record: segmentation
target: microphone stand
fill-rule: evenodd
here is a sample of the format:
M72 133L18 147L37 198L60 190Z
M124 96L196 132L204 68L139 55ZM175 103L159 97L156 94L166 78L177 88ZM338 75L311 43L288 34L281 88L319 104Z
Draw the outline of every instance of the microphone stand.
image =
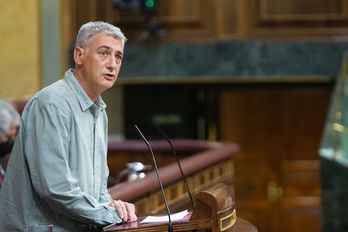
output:
M149 149L153 159L154 165L158 180L161 190L163 197L163 198L168 216L168 223L169 221L168 228L168 232L173 232L173 227L171 219L171 216L169 208L164 191L163 185L160 178L158 169L156 161L155 156L151 147L149 143L145 137L137 126L136 124L135 126L134 126L138 133L145 143Z
M157 128L162 134L171 147L173 153L176 159L176 161L180 170L184 183L189 195L192 207L192 211L195 207L193 202L193 198L184 174L182 169L181 166L178 156L174 147L168 137L163 131L156 123L155 125Z

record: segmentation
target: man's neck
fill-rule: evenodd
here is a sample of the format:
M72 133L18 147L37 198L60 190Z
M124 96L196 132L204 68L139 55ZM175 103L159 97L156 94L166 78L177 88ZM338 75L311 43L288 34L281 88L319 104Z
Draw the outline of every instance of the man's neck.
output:
M95 104L99 98L100 95L98 94L94 94L90 92L92 91L88 91L88 89L86 85L84 83L83 78L81 78L81 74L78 69L74 69L73 72L74 75L77 80L82 88L89 97Z

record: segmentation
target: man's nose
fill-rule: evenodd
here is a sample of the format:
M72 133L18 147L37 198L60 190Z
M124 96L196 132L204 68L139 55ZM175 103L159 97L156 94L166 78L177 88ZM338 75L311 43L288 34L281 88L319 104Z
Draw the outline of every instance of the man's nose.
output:
M110 56L107 64L109 68L111 68L115 69L117 65L117 61L116 57L112 56Z

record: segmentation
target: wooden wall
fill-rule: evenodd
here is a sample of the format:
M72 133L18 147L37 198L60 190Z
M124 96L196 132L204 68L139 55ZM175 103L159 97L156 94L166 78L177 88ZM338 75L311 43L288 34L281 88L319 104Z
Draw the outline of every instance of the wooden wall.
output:
M167 33L161 40L166 41L206 41L219 40L288 39L314 40L321 39L343 39L348 37L348 0L295 0L291 1L287 0L176 0L166 1L160 0L158 12L156 16L157 22L165 28ZM91 20L104 20L120 27L131 41L139 40L144 29L144 17L139 11L121 10L113 8L113 0L70 0L72 21L71 28L72 35L76 34L78 28L84 23Z
M235 184L236 206L240 217L247 219L255 224L260 231L284 232L307 231L319 232L321 227L321 201L320 178L320 164L318 152L332 91L332 85L328 83L318 85L314 84L306 85L302 84L296 85L266 85L262 86L252 85L221 90L219 96L220 111L219 124L219 134L221 140L234 141L241 146L241 152L235 157L235 172L236 180Z

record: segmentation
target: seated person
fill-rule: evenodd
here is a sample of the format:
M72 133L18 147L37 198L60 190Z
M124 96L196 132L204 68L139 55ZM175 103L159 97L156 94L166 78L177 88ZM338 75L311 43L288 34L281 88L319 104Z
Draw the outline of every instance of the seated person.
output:
M0 100L0 186L1 188L2 181L5 174L6 167L7 161L11 152L18 129L20 121L20 116L19 114L12 104L4 100Z

